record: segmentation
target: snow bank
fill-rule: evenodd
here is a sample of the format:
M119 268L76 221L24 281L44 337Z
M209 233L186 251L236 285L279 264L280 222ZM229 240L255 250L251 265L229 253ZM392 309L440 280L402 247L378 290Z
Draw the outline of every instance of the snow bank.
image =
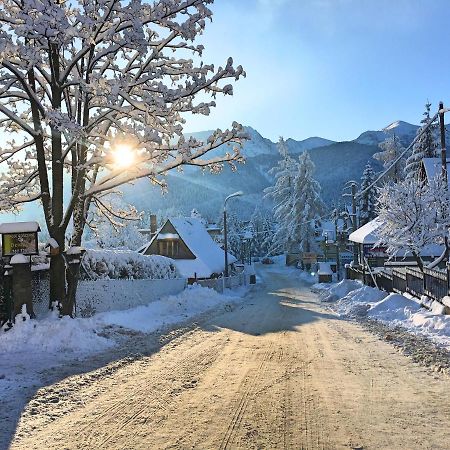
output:
M371 307L367 315L371 318L382 321L396 322L404 320L410 317L414 313L420 310L420 305L409 299L399 294L392 293L382 300Z
M333 302L331 308L341 316L346 317L366 317L383 323L389 326L399 326L415 334L422 334L446 348L450 350L450 315L443 315L444 305L437 302L433 302L425 296L418 300L408 294L402 295L393 293L388 295L383 291L363 285L359 281L344 280L339 283L331 284L317 284L312 287L313 291L317 292L323 302ZM428 311L420 306L424 303L432 310Z
M83 266L87 272L88 278L96 280L97 279L167 279L176 278L180 276L172 259L157 255L146 256L133 251L115 250L87 250L83 259Z
M340 315L351 317L362 317L366 315L372 304L378 302L386 296L386 293L377 289L367 286L363 286L358 289L351 291L346 295L337 301L333 308Z
M412 326L421 329L425 334L430 335L435 335L445 337L447 338L450 337L450 316L446 315L437 315L423 310L414 314L409 317L407 322ZM446 343L448 348L450 348L450 340L445 341L441 343Z
M202 287L195 284L187 287L184 291L177 295L169 296L145 306L141 306L125 311L116 311L98 314L97 318L106 324L116 325L142 332L151 332L175 323L180 322L209 310L218 306L232 302L237 301L239 297L233 297L217 293L214 289Z
M363 286L361 282L354 280L349 280L345 279L337 283L333 284L325 283L318 283L313 285L312 289L319 294L321 301L326 302L332 302L337 300L345 296L350 292L360 288Z
M47 317L41 320L30 320L29 316L25 313L16 317L16 322L12 329L6 332L0 331L0 355L4 353L19 353L26 352L31 354L43 352L54 353L80 353L85 354L100 351L112 346L114 344L109 340L96 334L100 328L98 322L91 319L73 319L66 317L59 319L57 313L49 313Z

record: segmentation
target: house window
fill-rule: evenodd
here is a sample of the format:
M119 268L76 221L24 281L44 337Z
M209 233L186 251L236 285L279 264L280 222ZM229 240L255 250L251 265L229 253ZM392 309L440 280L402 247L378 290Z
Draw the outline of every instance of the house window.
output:
M179 254L179 241L177 240L161 240L159 241L158 242L158 252L160 255L172 258L176 258Z

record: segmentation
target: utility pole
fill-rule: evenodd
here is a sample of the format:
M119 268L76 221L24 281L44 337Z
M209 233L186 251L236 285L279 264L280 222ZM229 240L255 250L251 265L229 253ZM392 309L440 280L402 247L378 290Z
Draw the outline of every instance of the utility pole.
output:
M445 128L444 117L444 105L442 101L439 104L439 116L440 130L441 150L442 178L444 185L448 190L448 176L447 169L446 146ZM445 259L448 265L449 257L449 243L447 234L444 238L445 252Z
M440 129L441 151L442 176L444 183L445 187L448 182L447 166L446 149L445 127L444 120L444 105L442 101L439 104L439 115Z
M358 225L356 207L356 193L357 181L350 181L346 184L345 188L351 187L351 194L343 194L343 196L352 196L352 213L350 214L351 218L352 226L352 232L356 232ZM353 265L358 265L358 246L355 241L353 244Z
M353 231L354 233L357 229L357 224L356 203L356 184L354 181L351 185L352 207L352 224ZM358 261L358 247L357 242L353 243L353 261L354 265L357 265Z
M340 260L339 249L338 228L338 212L336 209L335 212L334 222L335 228L335 235L336 255L336 267L337 281L340 281Z

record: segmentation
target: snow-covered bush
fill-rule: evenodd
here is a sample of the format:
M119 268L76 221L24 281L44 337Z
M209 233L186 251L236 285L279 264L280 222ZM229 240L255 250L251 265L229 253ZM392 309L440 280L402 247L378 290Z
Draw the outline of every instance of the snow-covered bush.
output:
M130 251L108 250L88 250L85 255L82 262L86 277L92 279L168 279L179 278L180 276L172 259L157 255L146 256L136 252Z

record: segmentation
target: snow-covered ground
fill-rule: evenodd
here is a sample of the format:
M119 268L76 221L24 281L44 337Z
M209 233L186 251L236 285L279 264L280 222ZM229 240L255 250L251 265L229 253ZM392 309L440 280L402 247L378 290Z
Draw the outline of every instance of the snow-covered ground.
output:
M436 309L429 310L421 307L419 300L406 296L393 293L388 295L386 292L364 285L358 281L344 280L338 283L328 284L315 284L312 289L317 292L323 302L328 302L331 308L340 315L344 317L361 318L366 318L378 321L391 327L401 327L417 335L423 335L450 351L450 316L436 313Z
M227 290L225 295L218 294L215 290L195 285L188 287L178 295L164 297L145 306L141 306L123 311L113 311L96 315L91 318L58 318L56 313L51 313L39 320L32 320L25 314L16 318L16 323L12 329L6 332L0 331L0 399L20 403L27 395L27 389L41 387L43 374L83 359L94 354L106 351L120 344L120 338L138 333L148 333L165 329L211 310L239 302L246 293L246 288L241 288L233 291Z

